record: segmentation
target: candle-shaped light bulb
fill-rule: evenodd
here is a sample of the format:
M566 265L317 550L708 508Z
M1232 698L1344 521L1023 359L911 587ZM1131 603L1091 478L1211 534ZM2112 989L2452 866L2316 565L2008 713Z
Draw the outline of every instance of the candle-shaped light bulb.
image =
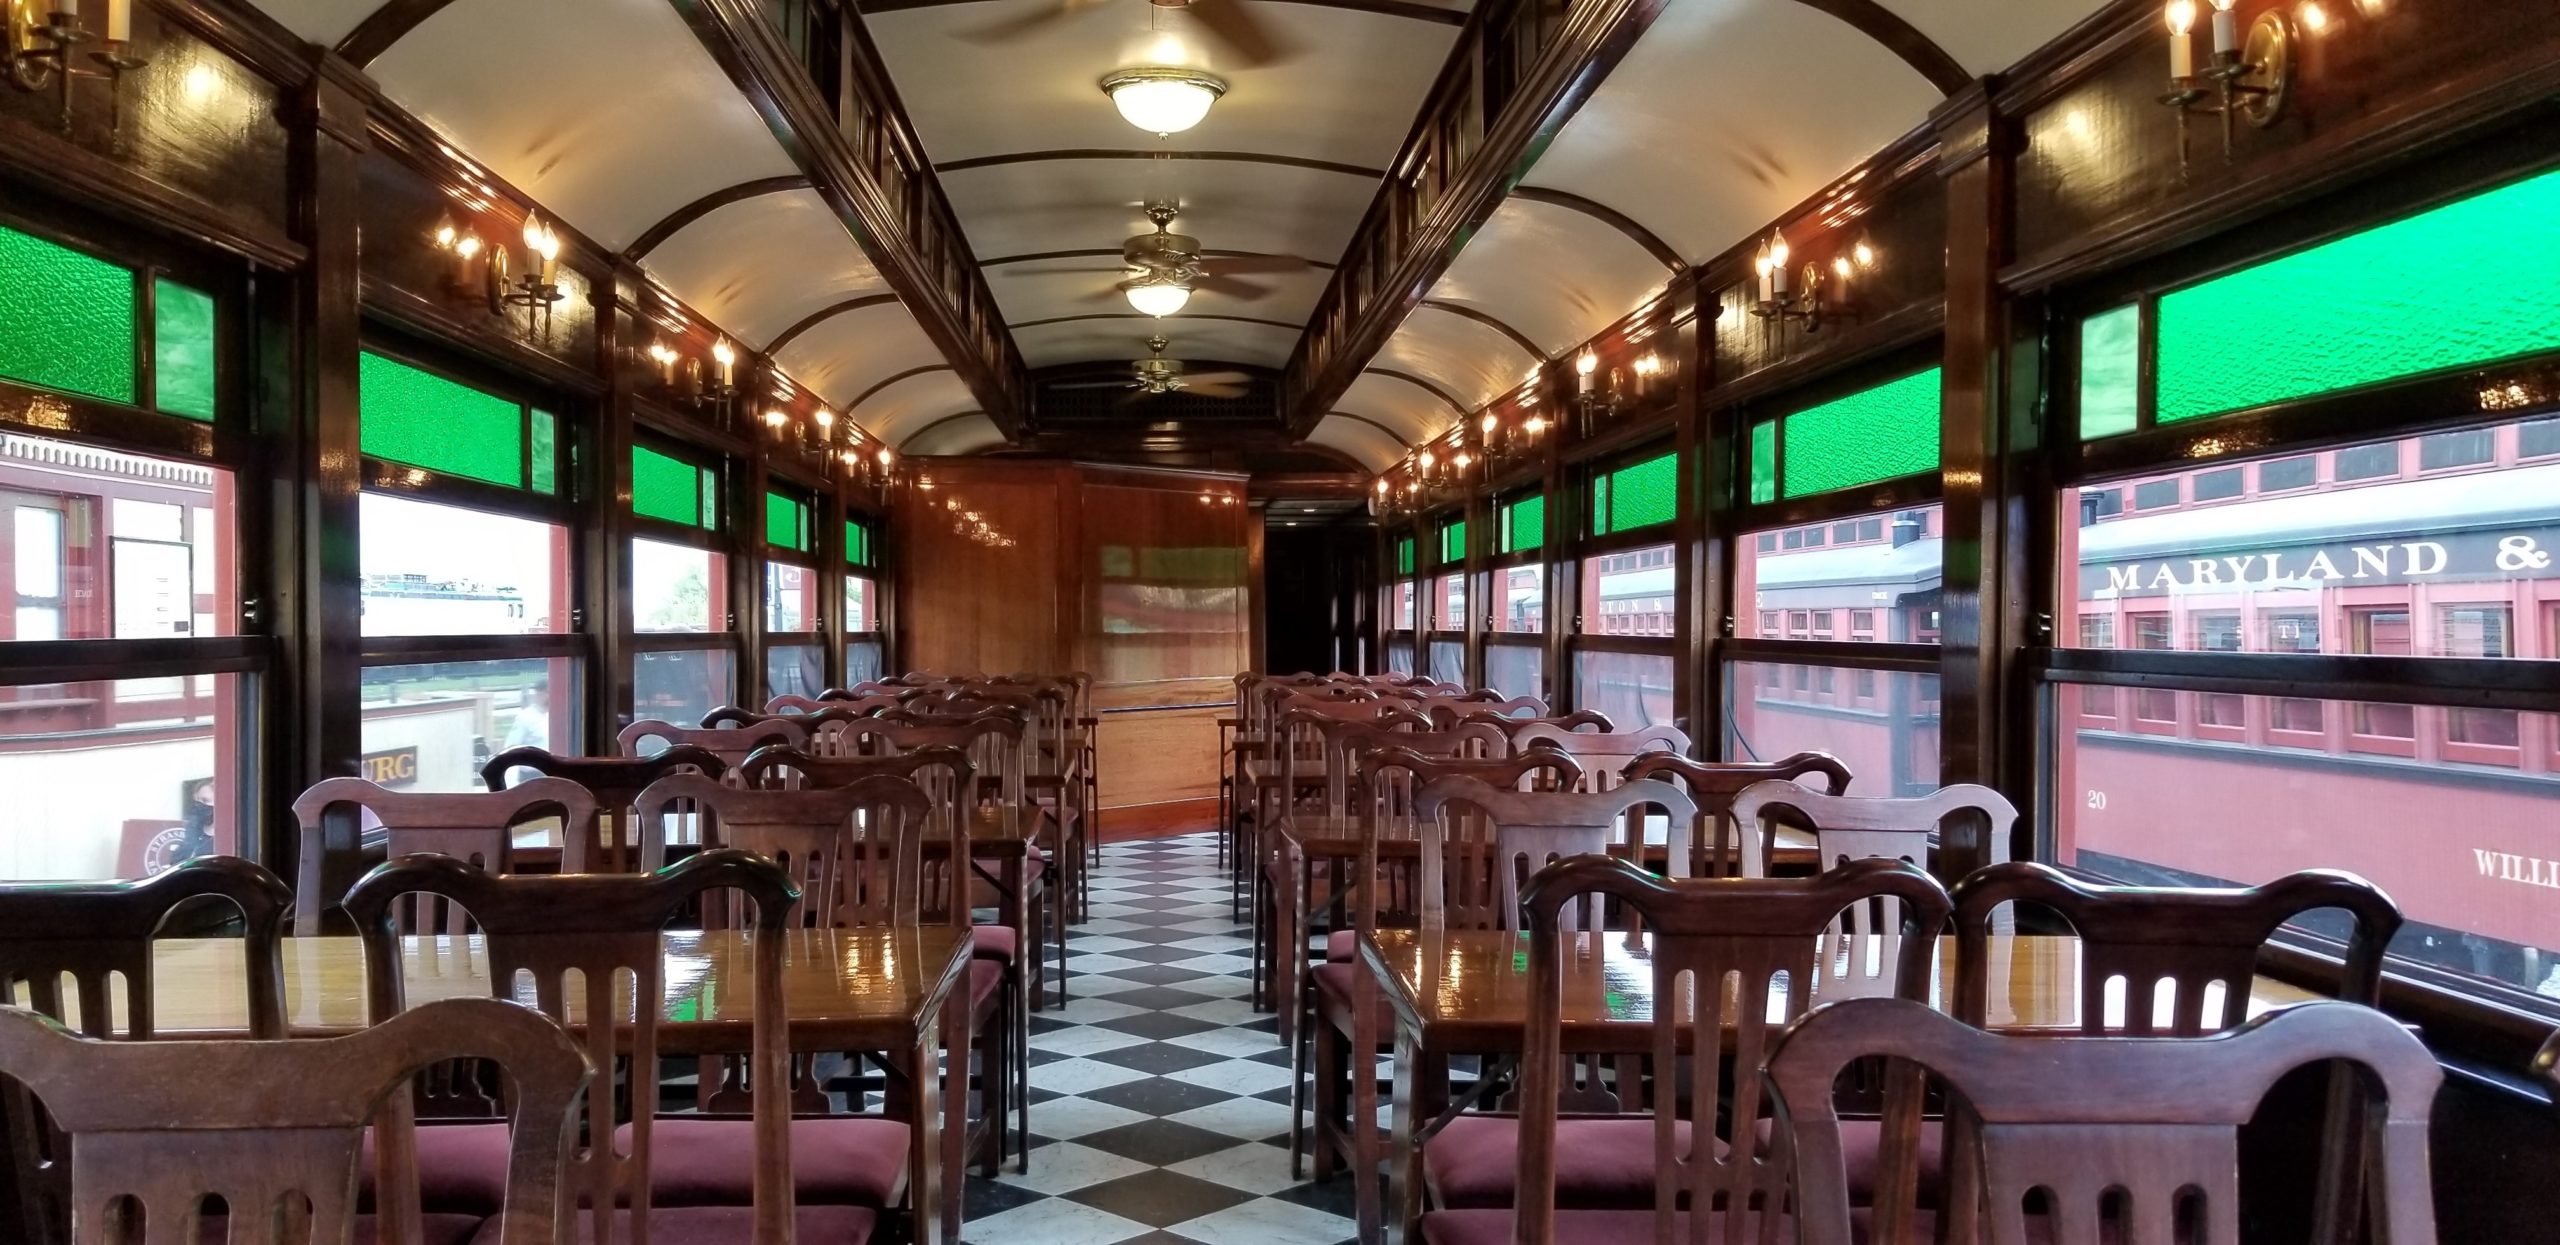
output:
M1437 457L1430 451L1426 450L1421 455L1419 460L1422 470L1429 472L1435 465Z
M2236 15L2233 11L2235 0L2211 0L2213 9L2212 22L2213 53L2218 57L2226 57L2235 54L2238 50Z
M1498 416L1489 410L1482 417L1480 421L1480 432L1488 438L1498 429Z
M458 243L458 234L456 228L448 221L439 224L434 236L435 245L440 249L452 250Z
M1760 301L1767 302L1774 298L1773 272L1775 267L1768 241L1764 240L1756 252L1753 263L1758 279L1758 296Z
M885 470L893 465L895 457L893 450L885 446L878 451L877 460L880 466Z
M548 287L556 284L557 262L561 247L557 232L545 226L536 250L540 258L539 267L539 284Z
M712 350L713 357L719 368L720 382L724 387L733 384L734 367L736 352L729 342L724 338L716 342Z
M1382 476L1375 481L1375 491L1382 495L1386 494L1389 491L1390 483L1386 478Z
M1472 455L1462 450L1453 460L1453 465L1456 471L1463 473L1468 469L1472 462Z
M1541 434L1548 425L1543 416L1533 415L1524 424L1524 430L1533 438Z
M1771 264L1770 279L1773 297L1783 296L1788 292L1790 279L1789 267L1791 252L1788 244L1782 233L1773 230L1768 246L1768 253Z
M859 452L853 448L848 447L841 451L840 457L847 468L858 468L861 464L861 458Z
M826 407L820 406L813 413L813 419L822 439L832 435L835 417L832 411Z
M778 408L771 408L765 414L765 421L771 427L778 431L785 425L788 419L787 413Z
M2170 0L2165 16L2170 33L2170 59L2172 80L2184 81L2194 74L2192 33L2197 13L2195 0Z
M453 250L456 257L455 279L458 284L467 288L474 283L473 264L481 249L483 243L474 235L464 235L454 245Z
M1862 270L1870 270L1876 265L1876 253L1871 245L1862 239L1853 244L1852 257L1855 266Z
M130 43L132 31L133 0L107 0L106 28L104 37L107 42L114 44Z
M1577 393L1586 394L1591 392L1594 386L1598 360L1595 353L1586 350L1576 361L1577 384Z

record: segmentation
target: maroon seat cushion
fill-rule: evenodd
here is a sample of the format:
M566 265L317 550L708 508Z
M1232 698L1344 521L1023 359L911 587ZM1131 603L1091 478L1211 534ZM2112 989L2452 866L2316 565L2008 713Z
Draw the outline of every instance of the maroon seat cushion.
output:
M1647 1209L1655 1204L1655 1121L1650 1115L1619 1118L1564 1118L1558 1124L1556 1189L1559 1207ZM1517 1119L1500 1116L1462 1114L1426 1143L1423 1153L1424 1178L1434 1207L1453 1209L1497 1209L1511 1206L1517 1182ZM1690 1125L1682 1120L1675 1125L1675 1138L1684 1156L1688 1153Z
M1019 939L1017 931L1010 926L1001 924L981 924L971 927L972 956L1007 964L1014 962L1019 954Z
M1324 945L1324 955L1326 962L1333 963L1351 962L1357 959L1357 929L1343 929L1328 932Z
M1006 965L994 959L973 958L970 965L969 991L973 1010L983 1011L985 1004L1002 989L1006 972Z
M713 1206L709 1207L662 1207L651 1210L648 1222L651 1245L753 1245L754 1210L750 1207ZM849 1206L798 1206L794 1216L795 1245L862 1245L871 1238L878 1214L870 1208ZM569 1239L587 1245L596 1243L592 1213L577 1213L575 1232ZM470 1245L500 1245L499 1221L492 1219L482 1224ZM615 1211L617 1221L612 1230L614 1243L632 1241L629 1209Z
M421 1216L422 1235L419 1245L467 1245L482 1225L482 1217L474 1215L447 1215L428 1213ZM198 1239L201 1245L227 1245L229 1222L227 1216L209 1215L200 1220ZM351 1235L352 1245L373 1245L382 1238L375 1217L369 1213L356 1218Z
M836 1116L792 1120L791 1141L796 1197L801 1206L858 1206L877 1210L896 1206L905 1193L909 1128L902 1122L874 1117ZM651 1165L652 1205L660 1207L744 1207L752 1205L754 1152L751 1120L660 1115L653 1122ZM622 1126L616 1136L627 1151L629 1126Z
M1631 1245L1653 1239L1655 1213L1650 1210L1558 1210L1551 1245ZM1512 1213L1509 1209L1435 1211L1422 1216L1421 1233L1425 1245L1512 1245ZM1915 1218L1912 1240L1935 1240L1934 1217L1921 1211ZM1857 1211L1852 1216L1852 1237L1863 1244L1872 1236L1865 1211ZM2050 1241L2049 1220L2029 1219L2029 1241L2040 1243ZM1676 1212L1673 1240L1690 1240L1689 1213ZM1792 1221L1782 1221L1768 1239L1787 1243L1796 1240ZM1745 1235L1722 1239L1748 1241L1762 1239L1756 1220L1746 1220Z
M1881 1122L1873 1119L1847 1118L1839 1121L1845 1178L1852 1205L1863 1206L1872 1204L1881 1168ZM1919 1156L1918 1206L1934 1207L1944 1180L1943 1149L1943 1128L1933 1125L1923 1128ZM1764 1118L1757 1123L1758 1143L1765 1152L1769 1145L1775 1121Z
M1318 1014L1331 1017L1337 1030L1350 1034L1351 1002L1356 973L1367 970L1356 963L1329 962L1313 966L1310 971L1319 994ZM1373 996L1373 1019L1381 1050L1390 1049L1393 1043L1395 1018L1382 993Z
M427 1213L478 1217L496 1214L503 1204L510 1153L507 1123L472 1121L447 1123L420 1122L415 1131L421 1209ZM375 1164L371 1133L368 1129L362 1153L359 1183L359 1211L372 1210Z

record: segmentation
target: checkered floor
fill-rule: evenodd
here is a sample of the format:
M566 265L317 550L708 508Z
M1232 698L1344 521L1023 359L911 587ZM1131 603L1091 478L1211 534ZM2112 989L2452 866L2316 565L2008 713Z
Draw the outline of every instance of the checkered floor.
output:
M1350 1181L1298 1185L1290 1179L1287 1154L1289 1059L1276 1040L1276 1019L1251 1010L1249 930L1233 921L1212 835L1109 845L1093 885L1092 917L1071 938L1072 1004L1031 1016L1031 1171L968 1182L964 1239L972 1245L1106 1245L1122 1242L1216 1245L1331 1245L1354 1237Z

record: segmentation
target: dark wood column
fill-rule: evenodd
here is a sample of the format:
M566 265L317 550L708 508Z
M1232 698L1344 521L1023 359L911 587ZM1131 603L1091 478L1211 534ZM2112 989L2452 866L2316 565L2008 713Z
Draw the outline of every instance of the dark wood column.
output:
M1942 782L1981 782L2002 788L2025 809L2027 793L2006 757L2031 750L2032 719L2022 711L2026 694L2016 657L2027 640L2027 495L2018 488L2034 444L2034 392L2012 390L2012 308L1997 279L2011 251L2014 126L1991 102L1996 82L1985 78L1952 96L1933 116L1940 143L1939 168L1946 195L1945 346L1941 424L1945 552L1940 624L1943 645L1941 690ZM1947 876L1959 876L1983 860L1978 842L1946 864Z
M627 642L635 627L631 600L632 454L637 372L627 365L651 337L639 311L644 278L635 263L616 261L609 281L596 284L597 368L608 384L596 410L589 446L595 468L583 475L586 577L581 591L588 633L595 636L595 666L586 677L587 741L592 755L615 755L617 732L634 718L633 656Z
M1715 478L1714 459L1718 447L1710 441L1701 418L1702 369L1712 353L1702 345L1710 340L1716 308L1702 306L1693 272L1670 293L1675 340L1665 352L1680 362L1672 419L1675 427L1674 633L1674 700L1676 724L1703 748L1712 748L1720 702L1712 697L1716 685L1708 652L1712 640L1722 635L1720 622L1727 610L1717 569L1716 546L1708 531L1707 482Z
M260 311L268 326L262 402L283 448L275 457L273 547L268 569L279 648L270 703L280 709L268 776L279 805L320 779L357 774L360 754L361 614L359 515L361 489L359 239L360 162L368 146L365 80L349 63L320 51L314 77L296 99L292 117L292 227L295 240L308 248L308 262L283 283L282 302L263 300ZM333 895L352 883L357 860L354 824L334 829L326 850L332 867L321 882ZM291 877L300 853L287 816L268 817L267 861Z
M1544 619L1546 701L1552 714L1570 711L1575 681L1570 667L1574 611L1579 598L1579 570L1572 554L1578 532L1572 517L1589 512L1587 503L1577 491L1563 461L1561 426L1551 427L1538 447L1543 463L1542 495L1546 498L1542 549L1546 557ZM1539 403L1544 408L1556 390L1552 363L1538 369Z

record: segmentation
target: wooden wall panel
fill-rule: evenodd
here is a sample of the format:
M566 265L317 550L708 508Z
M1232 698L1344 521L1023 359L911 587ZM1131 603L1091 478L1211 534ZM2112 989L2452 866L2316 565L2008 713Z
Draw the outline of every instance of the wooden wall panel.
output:
M1098 799L1103 809L1216 798L1219 763L1218 719L1233 711L1224 704L1206 708L1137 710L1101 714L1097 739Z
M908 487L899 499L896 520L902 555L898 561L902 664L910 669L992 673L1075 669L1076 598L1063 590L1062 569L1073 556L1062 532L1062 488L1073 483L1069 468L956 465L937 463L930 469L935 488ZM990 544L975 535L974 514L1010 545Z

